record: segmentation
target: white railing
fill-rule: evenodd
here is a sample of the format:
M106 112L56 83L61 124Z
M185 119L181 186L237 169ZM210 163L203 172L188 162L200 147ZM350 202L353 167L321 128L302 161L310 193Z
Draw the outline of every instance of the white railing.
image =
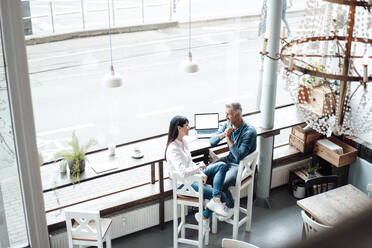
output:
M22 18L25 20L30 20L44 18L50 18L51 31L54 33L56 32L55 20L57 16L64 16L76 14L79 14L81 19L82 30L86 30L87 26L86 24L87 16L92 13L103 12L108 12L108 8L86 9L86 2L89 0L76 0L80 2L80 9L75 10L71 11L56 11L56 7L53 5L57 2L62 2L57 0L22 0L22 2L30 2L30 4L33 2L39 2L48 3L48 12L50 13L39 15L32 15L32 8L31 11L31 16ZM167 0L167 3L157 3L145 4L145 0L139 0L140 5L135 5L123 7L116 7L115 4L116 0L110 0L110 8L111 12L112 24L114 27L116 24L116 12L120 10L141 9L141 23L144 24L145 22L145 8L167 6L168 8L169 21L172 21L173 16L172 13L173 12L172 5L172 0Z
M24 17L24 20L32 20L32 26L34 34L39 35L40 32L46 35L52 35L56 33L78 31L90 29L105 28L104 23L107 17L107 12L110 11L111 18L113 27L117 27L156 23L160 22L175 21L181 22L188 21L188 0L21 0L21 1L30 3L31 17ZM195 0L191 19L200 21L205 20L239 16L260 15L261 11L262 0L255 1L239 0ZM304 10L306 1L296 1L291 8L291 11L295 11ZM109 11L107 1L109 1L110 9Z

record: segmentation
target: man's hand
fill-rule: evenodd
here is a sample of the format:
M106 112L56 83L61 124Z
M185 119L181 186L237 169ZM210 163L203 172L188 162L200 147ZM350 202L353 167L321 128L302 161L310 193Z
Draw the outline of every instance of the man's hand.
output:
M227 137L231 137L232 134L235 129L232 127L230 126L226 128L225 133Z
M203 184L206 184L208 178L209 177L202 172L201 173L203 178Z

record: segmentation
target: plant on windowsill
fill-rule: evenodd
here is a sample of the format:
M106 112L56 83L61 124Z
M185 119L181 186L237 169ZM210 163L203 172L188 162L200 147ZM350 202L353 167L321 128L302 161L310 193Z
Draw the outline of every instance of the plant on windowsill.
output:
M68 164L73 184L79 181L80 175L85 169L85 167L86 153L88 149L97 144L97 143L94 139L90 139L85 145L80 145L77 137L74 130L72 134L72 140L68 143L71 148L70 150L63 151L56 154L55 153L55 158L65 160Z

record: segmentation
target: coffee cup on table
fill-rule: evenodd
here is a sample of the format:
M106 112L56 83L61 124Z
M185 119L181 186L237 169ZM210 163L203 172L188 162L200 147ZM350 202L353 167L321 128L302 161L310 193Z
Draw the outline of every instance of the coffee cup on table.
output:
M136 147L133 149L133 154L135 157L139 157L142 156L142 152L141 152L140 148Z

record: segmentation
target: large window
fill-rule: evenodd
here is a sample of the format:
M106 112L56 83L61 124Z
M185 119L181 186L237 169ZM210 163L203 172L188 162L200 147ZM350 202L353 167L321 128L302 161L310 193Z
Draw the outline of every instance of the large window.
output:
M13 125L10 112L10 106L8 94L8 84L6 76L6 68L4 64L4 59L2 45L2 40L0 35L0 119L0 247L25 247L29 244L26 224L19 176L14 141Z
M225 117L225 102L238 101L242 103L245 113L256 109L259 71L261 61L258 53L263 45L257 35L259 18L238 18L245 15L260 14L262 2L249 3L245 1L223 1L218 3L208 0L192 2L192 45L193 57L199 63L200 71L194 74L180 73L179 66L187 57L188 30L185 21L188 17L188 1L129 1L110 0L111 20L115 20L115 27L135 25L163 23L170 21L178 21L178 25L171 25L166 28L117 34L112 35L114 67L124 77L124 87L106 90L102 86L102 78L109 70L110 62L109 40L107 35L78 38L27 46L39 150L43 153L45 160L50 160L56 151L64 148L74 129L83 141L93 136L98 142L97 148L106 147L108 143L124 143L167 132L169 121L175 114L187 115L193 126L193 114L199 112L219 112L221 119ZM107 2L75 0L65 1L35 1L30 2L30 10L31 16L41 12L53 19L55 28L50 28L52 23L42 22L42 18L31 18L34 33L26 39L37 38L38 34L49 35L77 30L82 31L97 28L107 28ZM291 100L279 76L276 105L289 104ZM84 11L76 19L70 12L80 10L83 2ZM81 24L83 20L87 23L85 29ZM176 2L176 12L171 10ZM293 24L298 18L288 20ZM214 17L216 21L204 21ZM54 13L50 14L51 4ZM145 6L142 13L142 2Z

